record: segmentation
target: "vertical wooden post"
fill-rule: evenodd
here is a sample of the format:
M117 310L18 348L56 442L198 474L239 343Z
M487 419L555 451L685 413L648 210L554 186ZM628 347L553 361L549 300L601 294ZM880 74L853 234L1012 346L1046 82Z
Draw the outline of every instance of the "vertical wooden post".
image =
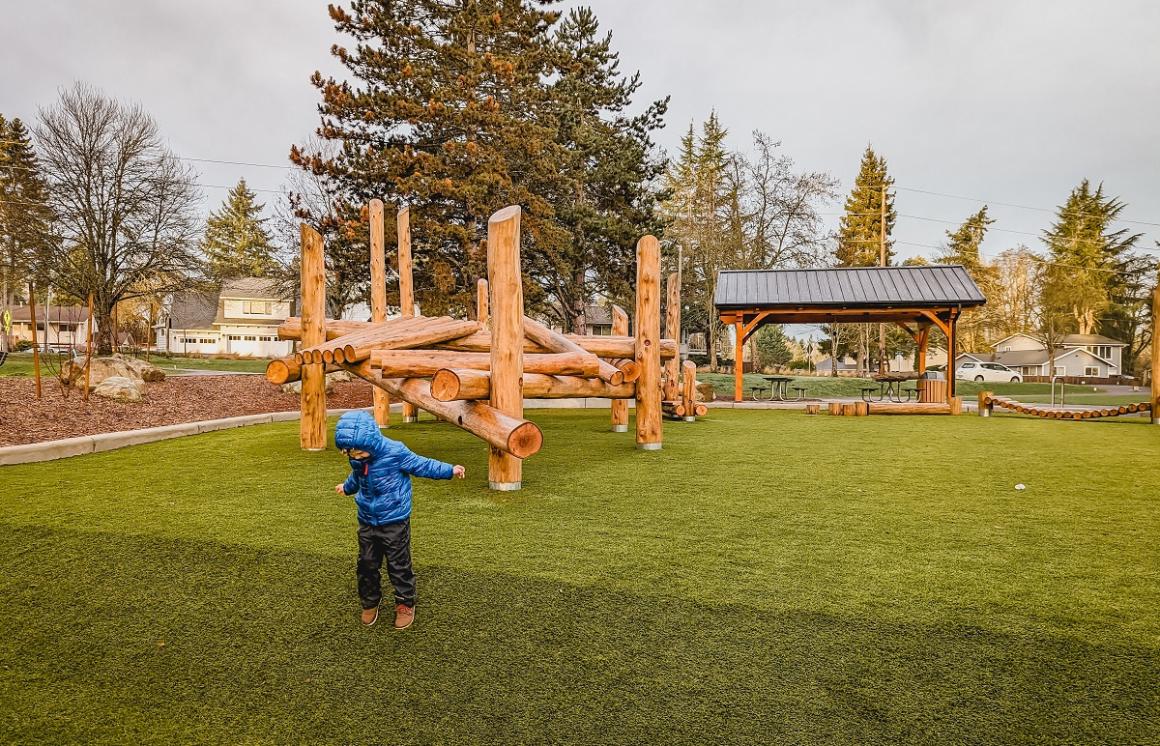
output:
M476 320L482 325L487 325L489 318L488 280L484 278L480 278L477 282L476 313Z
M926 370L928 343L930 328L930 324L920 324L919 328L918 337L917 371L921 376Z
M674 272L668 275L666 282L666 307L664 337L677 340L679 349L680 337L680 289L678 273ZM679 380L680 363L679 354L666 362L664 366L665 377L663 398L668 401L676 400L679 395Z
M491 301L492 321L490 404L501 413L518 418L523 416L522 376L523 372L524 319L522 281L520 258L520 232L521 210L518 206L510 206L492 214L488 224L488 268L490 289L495 293ZM489 456L489 485L493 490L512 491L522 488L522 461L510 453L491 445Z
M379 199L372 199L369 206L370 236L371 317L372 321L379 322L386 320L387 299L386 291L385 226L384 203ZM390 426L390 395L384 390L376 386L372 388L374 418L381 428Z
M991 415L993 406L991 399L992 393L989 391L980 391L978 395L978 414L982 417L988 417Z
M42 396L42 388L39 351L40 342L38 338L37 329L36 310L35 289L33 283L29 281L29 299L30 319L33 347L33 360L35 387L35 399L40 400ZM46 312L45 331L45 340L47 340L47 314Z
M611 431L616 432L628 432L628 402L623 399L611 399ZM611 327L611 334L618 336L627 336L629 332L628 314L620 307L613 304L611 311L612 322Z
M1160 329L1160 285L1154 290L1152 313L1152 318L1151 383L1151 420L1152 424L1160 424L1160 380L1156 377L1160 367Z
M311 347L325 342L325 269L322 236L310 226L302 224L300 229L301 241L301 319L302 331L301 342L304 347ZM301 365L301 388L300 444L303 449L313 451L324 450L326 443L326 402L324 365L320 362Z
M409 219L409 207L404 207L398 210L397 220L398 269L400 288L400 303L401 315L404 319L413 317L415 304L412 267L411 238ZM403 402L403 422L410 423L417 421L418 409L408 402Z
M92 335L94 311L94 297L92 291L88 295L88 310L86 340L86 357L83 399L87 401L89 397L89 391L91 383L91 362L93 354L92 347Z
M735 403L743 401L743 324L741 320L737 320L734 325L735 329L735 359L734 370L735 384L734 399Z
M948 326L950 332L947 339L948 355L948 361L946 367L947 378L946 397L946 401L949 405L955 396L956 384L956 369L957 325L957 315L951 315Z
M661 371L660 350L660 291L659 243L653 235L646 235L639 240L637 246L637 262L635 328L636 359L642 370L636 384L636 438L637 448L643 450L659 450L662 446Z
M687 360L682 363L682 399L685 409L685 413L684 418L686 422L694 422L696 419L696 363L691 360Z

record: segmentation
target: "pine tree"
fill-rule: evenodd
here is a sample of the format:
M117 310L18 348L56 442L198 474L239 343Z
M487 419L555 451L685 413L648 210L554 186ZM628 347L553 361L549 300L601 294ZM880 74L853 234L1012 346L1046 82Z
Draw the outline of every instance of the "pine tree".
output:
M561 159L554 183L547 185L555 218L566 234L555 252L530 252L524 268L548 293L552 309L564 325L579 333L584 327L584 309L596 292L627 301L635 274L635 243L642 234L661 232L655 212L657 198L650 184L663 170L663 163L654 157L650 133L662 126L668 99L654 102L640 116L630 117L624 114L641 84L638 74L626 79L619 71L619 55L611 49L611 32L600 36L598 20L589 8L580 8L570 11L557 27L553 40L560 75L547 89L547 105L557 124L555 143Z
M9 121L0 115L0 306L11 305L17 295L23 293L36 259L51 242L50 233L53 214L48 204L48 191L28 129L18 117Z
M996 221L987 215L987 206L983 206L980 210L970 216L955 231L947 230L948 244L943 250L942 259L943 263L963 265L986 298L993 294L997 280L997 270L983 260L980 253L980 247L989 226ZM991 340L992 316L987 305L965 310L957 323L957 331L962 348L969 351L983 351Z
M886 199L885 219L886 249L886 265L892 264L893 255L891 234L895 221L894 195L889 191L895 181L888 174L886 161L867 146L862 158L860 169L852 189L845 203L845 214L841 217L836 255L839 266L876 266L880 264L880 245L882 229L882 200L884 194Z
M331 52L348 71L345 81L315 73L311 80L322 95L320 137L343 143L340 153L330 158L293 147L290 158L315 174L338 182L352 206L379 197L389 202L410 204L415 255L416 287L420 302L433 313L468 308L483 262L477 246L486 235L487 216L507 204L521 205L524 246L550 255L566 241L566 231L552 221L553 212L543 188L555 182L561 161L554 120L547 108L545 80L555 71L550 32L559 14L542 8L548 4L495 0L449 3L438 0L353 0L350 10L332 4L329 11L338 31L354 38L354 49L335 45ZM532 305L542 294L529 286L524 299Z
M793 356L788 346L788 340L781 325L771 324L762 327L754 336L756 340L756 361L759 367L768 368L787 365L791 360Z
M1141 234L1131 234L1125 229L1113 230L1112 226L1126 205L1117 198L1104 195L1102 184L1094 189L1086 178L1071 192L1051 228L1044 232L1043 239L1048 248L1050 261L1044 269L1043 302L1054 322L1069 317L1068 327L1082 334L1095 333L1102 317L1112 306L1112 299L1125 283L1125 264Z
M267 219L261 217L265 205L257 203L255 193L249 190L244 179L240 179L237 185L231 190L220 208L208 217L202 247L206 257L209 277L217 281L240 277L268 277L277 267L271 238L265 227Z

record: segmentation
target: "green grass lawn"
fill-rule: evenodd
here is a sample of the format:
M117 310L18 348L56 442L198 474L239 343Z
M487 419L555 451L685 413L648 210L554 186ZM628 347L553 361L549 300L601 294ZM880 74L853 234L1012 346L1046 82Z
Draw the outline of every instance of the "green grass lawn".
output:
M525 463L525 490L501 495L485 489L486 447L453 427L428 421L391 430L419 452L468 465L465 482L416 482L413 530L420 599L416 627L406 632L357 625L354 507L330 488L346 474L339 454L299 452L296 423L232 430L62 461L0 469L0 743L854 743L1155 743L1160 721L1160 429L1135 422L1065 423L1017 418L939 417L834 418L790 412L716 410L697 424L668 424L663 452L636 453L631 435L607 434L607 414L592 410L532 413L545 432L545 450Z
M269 361L260 359L221 359L151 355L148 361L166 370L177 368L234 372L260 373L264 372ZM29 377L33 376L33 357L31 353L12 353L0 368L0 376ZM47 366L42 360L42 375L50 375ZM59 357L53 355L50 360L55 364Z

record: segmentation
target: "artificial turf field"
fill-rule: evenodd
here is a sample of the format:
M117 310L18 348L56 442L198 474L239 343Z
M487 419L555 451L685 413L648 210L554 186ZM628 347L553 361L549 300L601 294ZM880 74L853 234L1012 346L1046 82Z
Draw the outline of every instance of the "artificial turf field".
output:
M532 412L545 431L545 449L525 464L525 490L505 495L486 491L486 447L451 426L427 421L390 430L415 450L469 467L465 482L416 482L413 540L420 595L416 627L403 633L356 623L354 509L331 488L346 475L340 454L299 452L296 423L238 429L50 463L0 468L0 743L952 743L1156 743L1160 726L1160 429L1137 422L1064 423L1008 417L807 417L799 412L714 410L697 424L668 423L662 453L635 452L631 435L608 433L605 411Z

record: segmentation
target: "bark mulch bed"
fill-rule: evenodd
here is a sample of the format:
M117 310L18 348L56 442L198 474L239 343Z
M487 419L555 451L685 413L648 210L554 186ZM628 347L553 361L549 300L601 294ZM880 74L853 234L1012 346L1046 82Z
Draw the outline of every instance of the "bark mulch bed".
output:
M80 436L244 415L298 410L299 396L283 393L260 376L240 375L208 376L172 377L162 382L146 384L146 400L138 403L120 402L92 396L85 402L78 391L71 391L66 399L63 395L56 379L44 380L42 401L34 401L34 381L28 378L0 377L0 447ZM336 384L333 392L327 396L327 408L353 408L370 406L372 402L371 385L361 381Z

